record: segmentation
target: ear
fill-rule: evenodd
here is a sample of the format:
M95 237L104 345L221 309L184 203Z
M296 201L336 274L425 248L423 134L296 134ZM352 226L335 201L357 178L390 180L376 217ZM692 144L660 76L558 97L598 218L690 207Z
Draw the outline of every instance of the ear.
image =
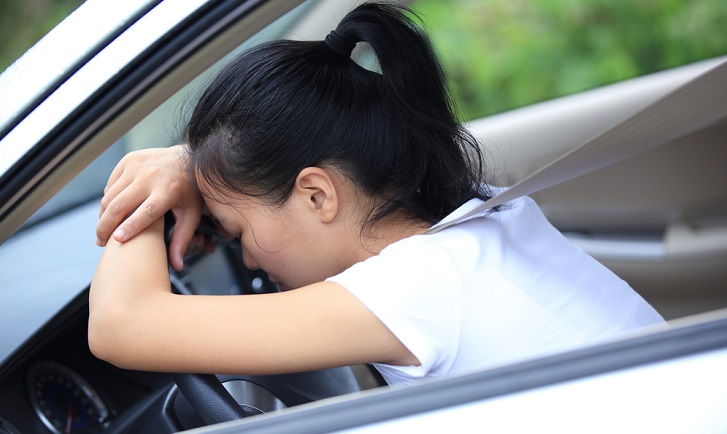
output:
M316 214L322 223L329 223L333 221L338 213L340 204L335 175L325 169L317 167L307 167L300 172L296 180L293 193L301 202L304 208Z

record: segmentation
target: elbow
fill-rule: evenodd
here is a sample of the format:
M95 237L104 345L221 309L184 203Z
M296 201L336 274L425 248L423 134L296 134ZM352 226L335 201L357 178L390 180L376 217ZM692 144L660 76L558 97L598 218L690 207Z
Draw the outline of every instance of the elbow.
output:
M154 370L154 355L160 341L158 335L149 331L158 328L160 307L167 304L167 298L172 292L150 291L142 296L131 291L124 291L117 287L100 285L97 281L92 281L89 297L89 312L87 337L89 349L94 356L123 369Z
M108 349L104 344L103 336L92 326L92 322L93 321L89 320L88 339L88 345L91 352L96 358L103 360L108 361L108 355L107 357Z
M145 300L150 303L138 303L127 300L104 300L100 298L93 298L93 293L89 305L90 311L89 315L87 336L89 349L94 356L123 369L144 370L157 370L154 361L155 350L159 340L147 331L154 328L148 319L154 317L153 312L158 310L150 300Z
M115 359L117 356L119 346L117 342L114 343L115 335L112 331L113 325L113 320L109 320L106 316L96 311L92 310L89 316L88 329L88 343L91 353L98 358L116 365Z
M89 349L94 356L121 368L128 368L128 352L127 348L128 338L126 334L130 331L123 325L128 323L124 320L124 313L119 309L106 309L102 311L92 308L89 316L87 337Z
M99 359L113 363L113 358L115 353L114 349L118 348L116 344L113 340L116 336L115 328L114 324L119 321L123 321L122 314L123 313L118 299L110 298L108 294L113 294L112 288L106 288L97 281L96 275L90 285L89 302L89 311L87 335L88 346L91 353Z

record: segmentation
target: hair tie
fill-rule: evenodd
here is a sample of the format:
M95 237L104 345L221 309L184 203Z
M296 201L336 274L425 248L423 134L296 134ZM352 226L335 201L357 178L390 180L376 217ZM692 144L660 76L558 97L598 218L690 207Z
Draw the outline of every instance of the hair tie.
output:
M326 37L324 41L330 49L341 56L346 57L350 57L352 52L355 47L356 43L352 43L348 41L342 37L333 29Z

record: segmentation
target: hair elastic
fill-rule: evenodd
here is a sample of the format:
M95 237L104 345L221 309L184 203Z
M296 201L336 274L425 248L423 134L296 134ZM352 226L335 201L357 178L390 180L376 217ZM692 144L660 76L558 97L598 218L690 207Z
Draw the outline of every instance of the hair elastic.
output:
M331 50L343 57L350 57L351 54L356 44L348 41L344 38L339 35L334 29L325 37L325 42Z

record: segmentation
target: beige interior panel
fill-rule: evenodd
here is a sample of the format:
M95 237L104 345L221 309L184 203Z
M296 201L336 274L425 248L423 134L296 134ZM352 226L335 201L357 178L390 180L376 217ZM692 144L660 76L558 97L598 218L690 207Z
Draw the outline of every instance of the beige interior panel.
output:
M541 205L551 221L557 226L564 228L587 229L662 229L670 223L682 223L697 225L724 219L727 224L727 121L696 133L615 165L532 195Z

